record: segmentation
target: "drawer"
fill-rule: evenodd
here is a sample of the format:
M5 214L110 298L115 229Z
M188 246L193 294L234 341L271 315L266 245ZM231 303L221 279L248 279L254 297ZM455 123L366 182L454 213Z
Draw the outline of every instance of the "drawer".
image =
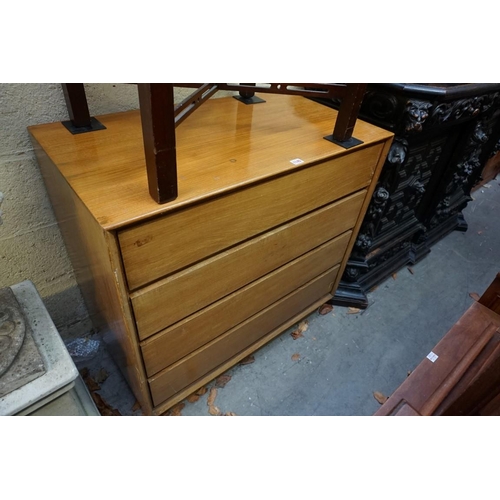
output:
M340 262L346 245L352 233L350 231L341 236L296 259L288 264L222 299L144 342L141 347L147 375L151 376L211 341L215 338L287 295Z
M251 345L309 307L320 299L328 300L338 269L335 267L316 278L279 301L211 342L148 380L154 405L158 405L190 385Z
M190 207L120 231L118 235L129 290L134 290L217 253L227 248L352 193L369 185L383 145L379 144L313 166L294 171L288 174Z
M203 308L298 257L353 227L359 214L366 192L363 191L323 208L237 246L145 288L131 294L131 300L136 320L139 337L142 340ZM340 261L348 242L345 238L343 247L338 247L338 257Z

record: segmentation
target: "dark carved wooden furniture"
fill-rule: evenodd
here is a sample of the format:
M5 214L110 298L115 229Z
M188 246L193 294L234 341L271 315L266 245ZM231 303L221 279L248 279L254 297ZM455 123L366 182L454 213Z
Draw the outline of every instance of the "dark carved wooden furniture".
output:
M367 84L334 84L272 83L267 85L250 83L239 84L217 83L190 84L152 83L139 83L138 87L147 175L150 195L159 204L174 200L178 195L175 128L204 102L219 90L239 91L239 100L247 104L266 101L253 97L256 91L264 93L296 95L320 98L336 99L340 102L338 116L332 133L324 138L345 148L350 148L362 143L351 136ZM70 120L63 123L71 133L77 134L101 130L105 128L100 122L90 115L83 83L65 83L63 89ZM194 92L180 103L175 106L174 99L174 86L197 88Z
M477 303L473 304L403 383L380 408L375 416L439 416L487 416L500 416L500 273Z
M471 189L479 181L485 164L500 148L500 84L369 84L360 112L360 118L394 132L395 138L337 292L332 302L343 305L368 306L367 292L405 265L415 263L428 253L432 245L455 229L464 231L468 227L461 213L471 199ZM324 104L335 107L336 103L330 100L320 99Z

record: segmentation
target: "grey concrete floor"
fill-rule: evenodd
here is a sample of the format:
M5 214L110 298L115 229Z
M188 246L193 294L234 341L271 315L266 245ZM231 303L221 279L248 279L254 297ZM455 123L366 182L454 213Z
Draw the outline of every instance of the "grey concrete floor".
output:
M256 352L254 363L235 366L226 373L232 377L225 386L217 389L215 404L224 414L230 412L240 416L370 416L380 407L372 393L377 390L388 396L396 389L473 302L469 294L474 292L481 295L500 270L500 180L496 179L473 193L474 201L463 211L470 228L465 233L455 231L433 246L430 254L412 268L413 274L405 267L369 294L369 308L357 314L348 314L348 309L337 306L325 316L314 312L306 318L308 326L302 337L294 340L290 334L295 328L290 329ZM78 367L87 366L93 376L103 368L110 375L101 385L100 393L107 403L125 415L142 415L140 409L134 408L135 399L103 345L92 359L76 361ZM196 402L183 401L182 416L209 416L206 393Z

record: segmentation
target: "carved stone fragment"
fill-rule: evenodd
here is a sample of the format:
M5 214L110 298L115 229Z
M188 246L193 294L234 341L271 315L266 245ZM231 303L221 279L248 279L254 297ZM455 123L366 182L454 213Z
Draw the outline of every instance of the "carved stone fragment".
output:
M23 386L41 376L45 373L45 367L39 351L33 339L31 328L23 313L22 309L10 287L0 289L0 398Z
M10 288L5 288L0 290L0 377L9 369L21 348L24 340L26 328L24 320L15 296Z

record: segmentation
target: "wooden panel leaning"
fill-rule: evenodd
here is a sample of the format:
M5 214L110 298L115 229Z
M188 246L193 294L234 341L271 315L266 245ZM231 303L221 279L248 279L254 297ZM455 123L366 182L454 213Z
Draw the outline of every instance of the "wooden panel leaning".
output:
M494 281L490 285L480 298L479 303L482 304L498 314L500 314L500 273L498 273Z
M472 305L433 349L431 354L421 363L381 407L374 415L379 416L405 416L500 415L500 273L482 296L480 300Z

